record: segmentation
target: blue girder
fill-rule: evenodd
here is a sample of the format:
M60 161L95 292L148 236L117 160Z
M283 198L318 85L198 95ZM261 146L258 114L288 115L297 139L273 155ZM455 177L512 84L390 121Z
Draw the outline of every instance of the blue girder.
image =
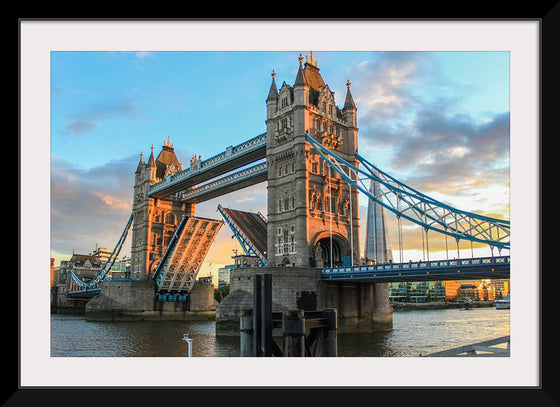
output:
M267 266L267 258L257 250L253 244L241 231L236 224L228 215L223 209L222 205L218 205L217 209L221 214L232 231L247 256L254 256L259 258L259 262L262 267Z
M126 239L129 230L132 224L133 215L131 214L123 231L114 249L109 258L102 267L99 272L95 275L93 279L87 282L82 281L74 272L73 270L70 270L70 275L73 281L80 289L85 291L90 290L97 288L100 282L104 280L107 276L118 256Z
M510 256L489 257L445 260L421 261L417 262L391 263L342 267L323 268L321 274L323 280L349 281L361 280L383 282L416 281L425 280L434 281L441 280L490 279L495 278L510 279Z
M356 152L356 158L364 169L359 168L345 160L306 134L306 139L313 148L328 164L335 171L347 182L375 202L397 215L421 226L426 230L433 230L439 233L451 236L458 241L462 239L473 242L483 243L499 249L510 249L509 236L510 225L509 221L476 214L454 208L419 192L385 173ZM373 195L367 185L372 181L378 183L382 189L382 194L378 196ZM367 179L367 184L362 182Z
M165 275L165 271L169 260L175 249L178 241L188 220L188 216L183 216L173 234L171 239L161 260L156 267L152 276L152 280L154 280L159 289Z

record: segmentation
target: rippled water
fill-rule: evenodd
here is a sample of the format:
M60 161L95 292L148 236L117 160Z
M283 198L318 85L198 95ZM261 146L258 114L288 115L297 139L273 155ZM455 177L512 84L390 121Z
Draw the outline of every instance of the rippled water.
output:
M188 355L188 344L182 339L185 333L193 339L192 352L193 357L239 357L239 337L229 337L215 336L214 321L194 322L175 321L163 322L90 322L79 316L61 315L51 315L51 357L175 357ZM393 330L388 332L360 334L338 334L338 355L344 357L377 356L390 357L417 356L421 352L425 354L498 337L509 335L510 310L497 310L493 308L474 308L468 311L456 309L426 310L397 312L393 314Z

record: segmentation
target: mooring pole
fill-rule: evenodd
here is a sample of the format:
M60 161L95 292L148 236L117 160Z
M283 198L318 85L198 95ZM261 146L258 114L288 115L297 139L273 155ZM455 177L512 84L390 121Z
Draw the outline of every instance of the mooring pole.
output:
M288 357L305 357L305 323L304 310L292 310L284 311L282 315L282 333L284 340L284 347L283 356Z
M254 356L253 349L253 309L249 308L246 308L242 310L240 318L240 357L249 357Z
M187 356L190 357L192 357L192 338L189 338L187 333L184 333L183 340L185 340L187 342L188 348L188 352Z
M272 276L269 274L256 274L254 282L253 309L253 355L259 357L267 357L272 356Z
M334 307L330 309L325 309L323 312L327 320L327 353L325 356L333 357L337 357L337 311Z

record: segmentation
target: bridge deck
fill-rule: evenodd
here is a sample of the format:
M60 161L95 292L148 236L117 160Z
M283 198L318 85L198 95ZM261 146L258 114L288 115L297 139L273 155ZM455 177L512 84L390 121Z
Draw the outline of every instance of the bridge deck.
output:
M236 228L238 229L249 242L260 257L266 257L267 233L267 223L260 214L236 210L220 206L220 208L228 218L228 220L234 223Z
M212 179L247 165L251 163L265 158L266 154L266 132L235 146L229 147L221 153L201 162L199 167L195 168L189 168L170 176L159 182L151 185L149 193L150 197L160 198L184 191L198 184Z
M160 293L171 292L189 293L204 259L223 223L222 221L197 217L184 217L181 222L161 262L156 269L152 278L156 281L157 288Z
M266 163L261 163L210 182L201 186L198 186L182 193L181 198L181 202L194 203L200 203L229 193L234 191L254 185L267 180L268 172Z
M413 262L403 263L392 263L373 265L365 265L349 267L343 267L323 268L321 275L322 280L347 281L353 281L360 280L374 282L427 281L450 280L492 279L510 279L510 257L506 256L493 257Z

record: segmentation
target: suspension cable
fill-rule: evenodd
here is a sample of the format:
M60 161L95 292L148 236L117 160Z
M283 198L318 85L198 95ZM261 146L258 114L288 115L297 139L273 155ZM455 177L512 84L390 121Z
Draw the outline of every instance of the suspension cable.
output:
M353 213L352 192L352 184L348 183L349 190L349 194L350 216L350 233L351 255L351 266L354 266L354 257L353 230ZM347 167L350 178L352 180L351 170Z
M399 246L399 255L400 263L403 263L403 259L402 234L402 222L400 214L398 214L397 217L398 232ZM398 193L397 196L397 206L399 213L400 211L400 193Z
M332 230L332 220L333 216L332 209L332 200L331 179L331 167L329 164L328 169L328 177L329 199L329 207L330 217L329 215L330 222L329 220L330 228L330 266L332 269L333 265L333 251Z

